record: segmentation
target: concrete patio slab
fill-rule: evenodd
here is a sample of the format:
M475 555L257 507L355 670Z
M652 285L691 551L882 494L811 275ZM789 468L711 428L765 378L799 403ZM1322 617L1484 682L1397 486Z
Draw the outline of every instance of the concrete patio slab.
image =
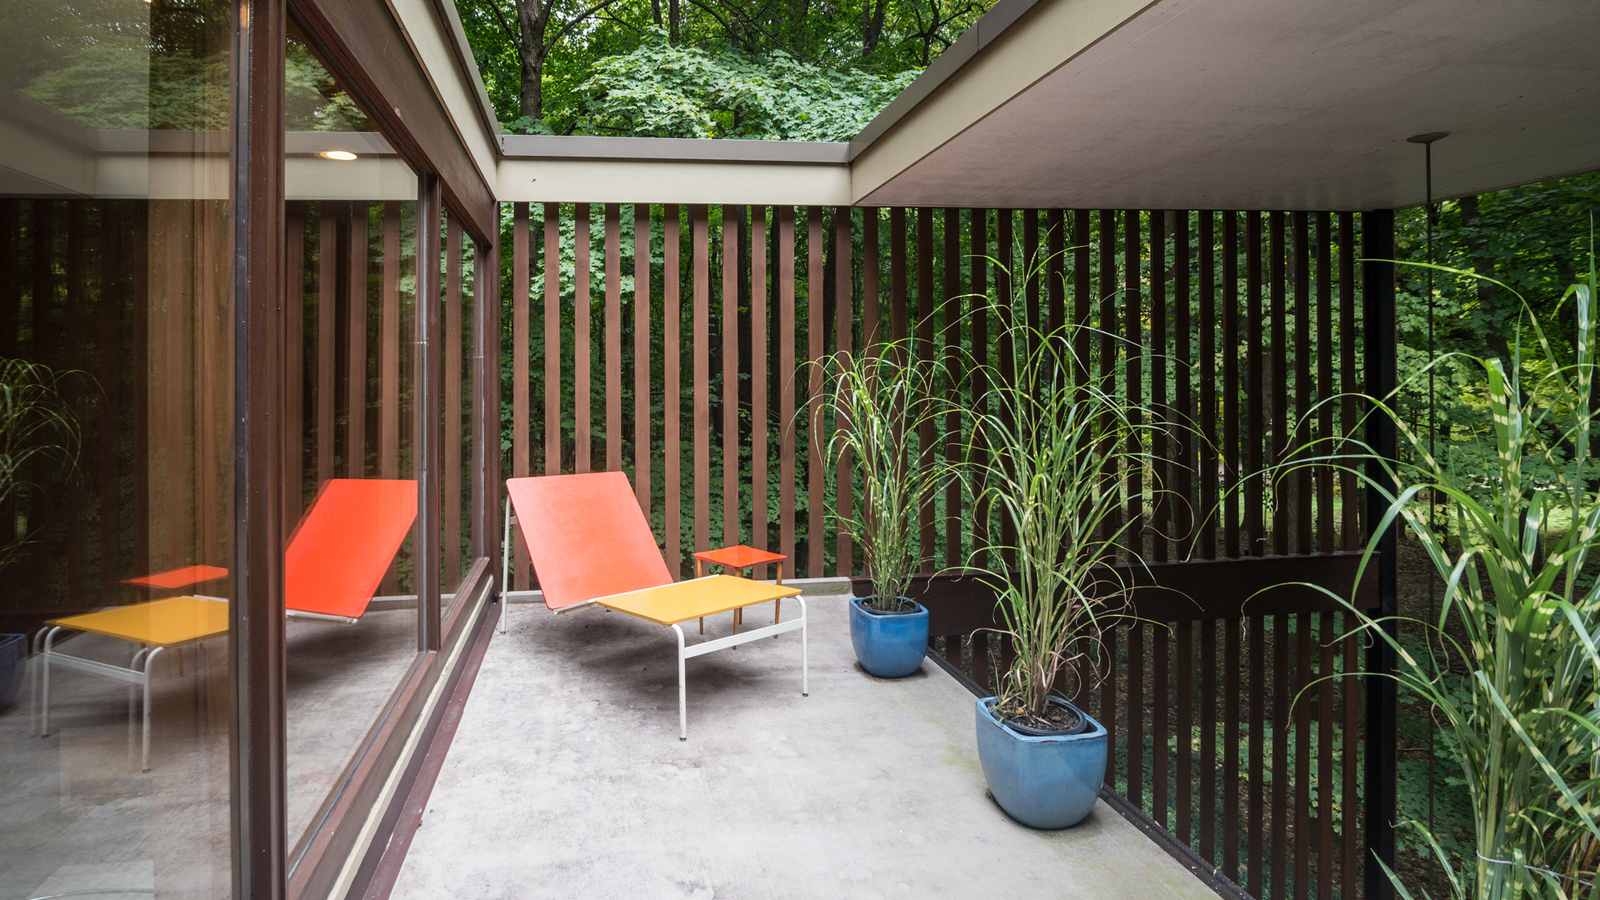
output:
M907 680L881 681L864 674L853 661L843 597L810 597L811 697L801 697L798 632L689 660L689 740L677 740L675 653L671 630L597 609L558 617L526 607L518 608L509 633L492 642L393 894L394 898L940 898L1062 897L1211 899L1216 895L1103 803L1078 827L1058 832L1033 831L1012 821L988 798L973 739L974 699L931 661ZM771 619L770 606L746 612L747 628ZM707 622L707 638L727 633L730 616Z

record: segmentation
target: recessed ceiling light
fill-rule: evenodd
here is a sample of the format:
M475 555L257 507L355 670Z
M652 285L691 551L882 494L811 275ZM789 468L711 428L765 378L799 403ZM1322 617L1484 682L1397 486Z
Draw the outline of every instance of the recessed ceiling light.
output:
M318 153L318 155L331 160L346 161L352 161L358 159L357 154L349 151L341 150L331 150Z

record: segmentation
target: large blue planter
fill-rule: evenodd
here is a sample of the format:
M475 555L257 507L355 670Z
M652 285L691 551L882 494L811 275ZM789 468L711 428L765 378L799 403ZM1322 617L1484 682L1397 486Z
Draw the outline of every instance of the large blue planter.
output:
M976 701L976 738L981 765L990 790L998 804L1014 819L1033 828L1058 829L1076 825L1088 815L1098 798L1106 769L1108 741L1106 729L1076 707L1072 708L1089 721L1089 729L1076 735L1034 736L1020 734L1000 722L988 707L995 697Z
M852 643L858 660L864 670L877 677L896 678L907 676L918 670L927 650L929 635L929 615L926 608L911 601L916 607L915 611L900 613L880 613L864 605L864 601L872 598L852 598L850 602L850 628Z
M25 673L27 650L27 636L20 634L0 634L0 711L4 711L14 703Z

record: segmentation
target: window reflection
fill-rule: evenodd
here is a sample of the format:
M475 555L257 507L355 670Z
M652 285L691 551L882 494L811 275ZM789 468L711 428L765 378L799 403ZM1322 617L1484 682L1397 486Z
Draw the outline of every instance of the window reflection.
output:
M0 9L0 234L0 394L28 401L0 408L0 633L0 882L14 896L126 891L131 896L225 896L231 891L229 790L230 667L225 599L231 595L232 320L229 7L221 3L123 0L71 4L6 0Z
M418 179L297 34L286 47L286 256L289 314L285 474L286 542L287 667L287 828L294 865L315 828L326 819L370 732L417 655L416 500L415 466Z

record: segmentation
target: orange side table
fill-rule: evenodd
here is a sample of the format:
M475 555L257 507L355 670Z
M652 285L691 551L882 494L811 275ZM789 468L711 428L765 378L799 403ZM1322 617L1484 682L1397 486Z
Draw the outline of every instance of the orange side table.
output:
M696 568L696 577L703 577L705 564L718 565L735 572L741 572L759 565L773 563L777 564L776 584L782 585L784 576L784 564L788 556L741 545L694 553ZM774 623L778 623L781 613L781 597L775 601ZM735 634L742 619L742 608L735 610ZM700 621L700 633L704 632L703 617Z

